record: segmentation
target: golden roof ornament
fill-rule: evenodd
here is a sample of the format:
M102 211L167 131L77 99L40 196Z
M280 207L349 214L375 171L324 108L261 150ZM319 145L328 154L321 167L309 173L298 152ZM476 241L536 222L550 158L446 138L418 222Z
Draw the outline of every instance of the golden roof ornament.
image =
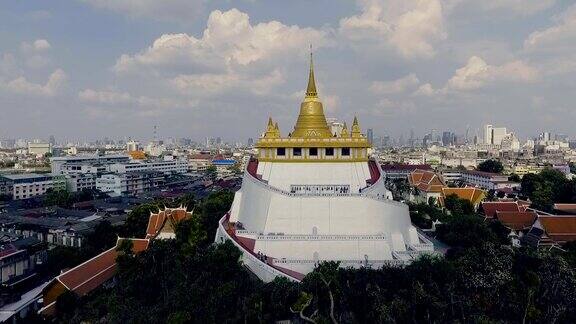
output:
M264 135L264 138L279 138L280 136L278 128L278 124L275 125L271 117L269 117L267 128L267 129Z
M349 133L348 131L346 122L344 122L343 128L341 132L340 137L349 137Z
M310 56L310 63L309 78L306 93L304 100L301 104L300 112L296 124L292 133L292 138L330 138L332 135L325 118L322 104L319 99L316 86L313 65L313 55L311 51Z
M362 137L361 130L358 121L357 117L355 115L353 122L353 124L351 130L351 137L356 138Z

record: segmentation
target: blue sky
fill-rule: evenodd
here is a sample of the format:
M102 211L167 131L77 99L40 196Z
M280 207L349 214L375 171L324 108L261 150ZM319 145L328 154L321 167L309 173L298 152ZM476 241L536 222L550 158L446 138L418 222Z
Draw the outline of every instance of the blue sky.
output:
M507 126L523 138L546 130L576 136L572 122L576 114L573 97L576 87L576 3L563 0L414 0L304 1L102 0L2 1L0 5L0 137L24 137L82 139L134 137L145 140L150 138L153 125L158 125L160 136L201 138L205 136L221 136L229 140L256 137L264 128L269 115L278 121L284 135L293 128L306 82L308 44L313 43L320 91L327 115L348 122L357 114L363 128L374 128L376 135L407 135L412 128L419 137L431 130L453 130L462 134L469 124L472 134L485 123Z

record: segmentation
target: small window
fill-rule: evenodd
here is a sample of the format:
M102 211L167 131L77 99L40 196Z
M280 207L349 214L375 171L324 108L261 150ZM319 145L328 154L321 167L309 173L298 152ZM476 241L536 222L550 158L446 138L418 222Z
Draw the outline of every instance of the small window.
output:
M286 149L284 148L277 148L277 155L280 156L285 156L286 154Z
M350 156L350 148L342 148L342 156Z
M309 155L312 156L317 156L318 154L318 149L316 148L310 148L309 151Z
M300 148L293 148L293 155L296 156L302 156L302 149Z
M334 148L326 148L325 151L325 155L328 156L334 156Z

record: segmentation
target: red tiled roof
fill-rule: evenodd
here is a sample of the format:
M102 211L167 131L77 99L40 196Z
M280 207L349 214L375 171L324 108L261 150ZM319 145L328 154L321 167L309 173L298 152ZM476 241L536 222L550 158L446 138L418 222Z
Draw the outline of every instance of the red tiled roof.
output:
M515 212L519 212L520 210L518 203L516 201L512 202L483 202L482 204L482 208L486 217L489 218L493 218L495 217L497 212L500 211Z
M576 215L568 215L556 216L540 215L539 221L548 236L554 241L558 243L561 243L569 241L576 240Z
M560 211L568 213L576 213L576 204L568 203L558 203L554 204L554 209Z
M538 216L539 215L535 212L505 211L496 211L496 215L495 218L499 220L503 225L511 229L516 230L522 230L527 228L534 224Z
M168 225L170 228L175 224L179 222L192 216L191 212L187 212L186 208L182 207L180 208L167 208L155 214L151 214L149 220L146 233L146 238L153 238L157 236L165 227L169 223Z
M121 240L129 240L133 242L132 252L139 253L147 249L149 240L145 239L119 239L116 246L69 270L56 277L56 280L60 281L66 288L81 296L85 295L94 289L113 277L116 271L116 258L118 255L117 247Z

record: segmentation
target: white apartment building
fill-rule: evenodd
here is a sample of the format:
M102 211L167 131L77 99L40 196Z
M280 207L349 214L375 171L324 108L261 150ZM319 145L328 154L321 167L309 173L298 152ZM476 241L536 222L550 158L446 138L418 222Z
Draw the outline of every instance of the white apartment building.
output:
M163 160L165 161L160 161L142 162L136 161L125 163L116 163L110 165L110 172L122 173L147 171L167 173L184 173L188 172L188 162L184 160Z
M494 189L498 189L502 188L502 185L509 182L508 180L508 176L499 174L479 171L462 171L462 180L466 182L467 184L489 190Z
M66 174L66 171L80 171L76 173L83 173L81 168L75 169L81 165L106 165L116 163L128 162L130 159L128 155L82 155L80 156L76 156L54 157L50 159L51 165L51 171L53 175ZM68 165L72 167L64 167Z
M96 182L97 174L74 174L66 175L66 186L69 191L74 192L81 191L84 189L96 189Z
M65 182L63 178L59 177L54 177L50 175L32 174L11 174L0 176L5 188L7 188L8 194L11 194L13 200L17 200L26 199L45 194L50 189L59 189L57 190L65 189Z
M129 173L117 173L105 174L96 180L96 188L101 191L107 193L112 196L118 196L128 194L140 194L146 191L153 189L162 185L164 181L163 173L157 172L131 172Z
M34 143L30 142L29 144L28 142L28 154L35 155L44 155L50 153L52 153L52 145L49 143Z

